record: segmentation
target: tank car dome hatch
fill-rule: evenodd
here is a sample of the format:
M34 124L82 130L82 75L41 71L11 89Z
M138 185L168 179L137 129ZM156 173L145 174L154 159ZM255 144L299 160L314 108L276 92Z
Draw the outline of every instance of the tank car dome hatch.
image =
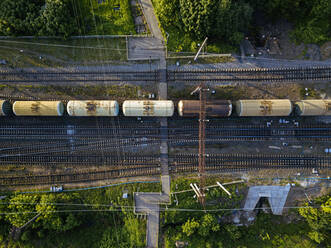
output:
M82 101L78 100L72 100L74 101L69 101L67 105L67 111L70 116L117 116L119 112L119 106L117 101L103 100L86 100Z
M6 100L0 100L0 116L5 116L10 114L12 109L10 102Z
M13 111L16 116L62 116L64 112L64 106L62 102L60 101L15 101L13 105Z
M291 114L292 110L292 104L290 100L286 99L260 99L258 100L238 100L236 103L236 111L239 116L287 116Z
M146 116L165 117L169 117L173 115L174 111L174 104L172 101L166 100L128 100L123 102L122 108L124 116Z
M327 115L331 115L331 100L303 100L295 102L295 109L297 114L303 116L310 116Z
M208 100L205 107L206 109L206 115L210 117L227 117L231 115L232 111L232 106L231 101L227 100ZM180 100L178 104L178 112L180 116L187 117L197 117L199 116L200 108L200 101L198 100Z

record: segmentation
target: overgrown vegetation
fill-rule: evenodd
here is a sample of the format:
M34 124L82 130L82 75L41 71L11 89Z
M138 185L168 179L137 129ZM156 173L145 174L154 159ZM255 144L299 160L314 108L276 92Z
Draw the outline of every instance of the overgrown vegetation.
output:
M77 193L21 194L15 194L8 196L4 199L0 200L0 233L0 248L8 242L7 247L61 247L65 248L70 247L81 248L86 247L90 248L129 247L145 247L145 235L146 221L137 218L132 211L133 201L133 192L140 191L160 191L160 185L156 183L151 184L135 184L123 185L105 189L91 190ZM23 230L17 241L9 237L11 226L20 227L31 219L39 213L39 216ZM129 193L127 200L122 197L123 193ZM6 215L3 213L16 213Z
M141 247L145 246L145 237L146 220L138 219L133 213L133 192L141 191L150 192L158 192L162 189L159 183L145 184L118 185L111 188L67 193L27 194L12 194L0 200L0 246L6 244L8 248L13 247L67 247L78 248ZM226 188L233 194L231 198L224 192L217 187L209 189L206 200L206 208L209 212L201 211L201 206L193 196L193 192L180 193L172 196L172 203L165 212L161 213L163 237L165 247L175 247L175 241L188 242L188 247L245 248L254 248L258 247L267 248L275 247L282 248L315 248L322 247L329 248L331 243L330 229L331 223L331 195L327 195L314 199L310 205L306 204L304 208L290 210L291 220L286 216L274 216L270 214L259 213L253 225L247 227L231 225L231 216L240 205L247 190L244 184L226 185ZM172 182L172 192L190 189L189 184L198 181L194 179L178 178ZM37 218L24 229L17 240L10 238L10 230L23 225L38 214ZM207 177L207 185L215 184L217 177ZM128 198L123 198L123 193L128 193ZM191 211L179 211L187 208ZM228 182L223 177L222 182Z
M243 33L248 27L253 10L248 4L242 1L238 2L224 1L214 1L210 0L206 1L184 0L154 0L154 5L164 32L169 34L168 41L168 47L169 51L181 52L184 51L196 51L200 42L207 36L213 45L208 48L208 52L226 53L235 49L231 46L237 44L243 37Z
M0 50L1 58L7 62L6 66L13 67L29 67L33 66L42 67L49 67L53 66L62 67L72 66L78 64L92 65L105 63L126 61L127 57L126 52L126 43L125 38L116 38L102 39L91 38L87 39L69 39L65 40L55 39L12 39L0 40Z
M294 24L295 28L293 34L297 42L314 43L321 43L331 39L331 33L330 23L331 15L331 5L328 0L311 1L309 0L264 0L260 1L252 0L239 0L241 1L227 0L153 0L156 11L165 35L168 39L168 50L174 52L193 51L197 51L197 44L202 42L206 35L209 39L208 52L215 52L222 53L229 52L234 49L233 46L237 46L244 36L249 34L250 30L257 28L255 23L253 23L253 14L262 13L265 17L267 22L274 22L280 19L285 19Z
M293 36L297 42L312 43L320 44L331 39L331 5L329 0L319 0L315 1L305 0L261 0L257 1L253 0L248 0L251 6L257 11L263 12L269 21L275 21L284 18L294 24L295 28L293 32Z
M76 86L42 85L0 85L0 95L2 90L4 90L11 95L15 95L15 93L21 96L30 96L32 95L39 99L39 95L41 99L57 98L60 99L92 99L108 99L108 98L120 100L123 99L138 99L138 90L140 93L140 97L148 97L149 92L143 90L140 86L128 85L127 84L122 86L118 85L94 85Z
M66 38L72 35L103 34L134 34L135 31L129 3L129 0L101 0L97 1L81 0L18 0L14 1L8 0L3 0L0 4L0 35L16 36L21 35L44 36L58 36Z
M229 210L211 211L206 213L202 211L193 211L200 209L199 203L192 197L194 193L184 193L178 194L171 208L188 209L193 210L189 212L176 211L166 211L163 216L165 225L163 227L164 233L165 247L175 247L175 241L187 242L187 247L196 248L200 247L239 248L247 248L266 247L291 248L298 247L302 248L323 247L331 247L330 233L331 215L331 195L315 199L310 207L297 210L291 210L290 213L294 217L289 224L286 216L276 216L269 214L259 213L253 225L247 227L243 226L236 226L228 222L233 218L229 218L235 211L243 197L242 191L246 188L242 185L234 185L230 186L226 186L232 194L233 199L229 199L228 196L217 188L211 189L207 192L206 210L219 209L227 209ZM184 189L188 189L190 180L184 179L176 180L173 191L178 191Z

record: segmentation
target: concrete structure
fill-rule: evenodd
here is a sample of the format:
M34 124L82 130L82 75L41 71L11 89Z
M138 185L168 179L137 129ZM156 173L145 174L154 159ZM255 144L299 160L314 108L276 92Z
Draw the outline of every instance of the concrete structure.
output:
M246 198L244 209L246 211L253 211L255 208L261 197L267 197L273 214L276 215L282 215L283 208L285 204L288 194L290 190L290 185L285 185L287 186L254 186L250 187Z
M171 106L166 107L173 112L160 115L153 114L153 116L160 116L160 136L161 138L160 153L162 192L158 193L134 193L135 205L135 213L148 215L146 238L148 248L154 248L158 247L159 233L159 204L170 204L170 178L168 170L168 146L167 142L168 138L167 123L167 116L172 116L174 110L173 101ZM164 45L164 39L156 18L151 0L138 0L142 8L144 16L148 24L151 34L154 37L134 40L129 38L129 44L128 59L138 59L159 59L158 71L159 73L158 92L159 100L163 100L163 102L167 102L167 76L166 71L167 67L166 62L166 49ZM139 46L141 49L135 49ZM145 49L146 46L149 49Z
M118 101L100 100L88 100L84 101L80 100L76 100L72 101L67 102L67 111L70 116L117 116L119 112L119 106L117 102Z
M133 60L151 60L160 59L160 57L165 56L165 49L161 40L158 39L153 37L129 37L128 40L128 60L132 61Z

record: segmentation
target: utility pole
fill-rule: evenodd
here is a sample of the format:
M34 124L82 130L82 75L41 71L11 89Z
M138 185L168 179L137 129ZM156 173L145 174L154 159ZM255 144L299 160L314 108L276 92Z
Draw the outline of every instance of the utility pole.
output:
M208 120L206 118L206 94L209 90L209 89L205 87L204 83L201 83L200 86L195 89L191 94L192 95L196 93L197 92L199 92L200 105L199 118L199 156L198 160L199 164L198 170L198 174L200 182L199 184L200 190L200 195L199 200L202 205L205 206L205 194L204 190L205 186L205 156L206 158L205 149L205 124Z
M194 58L194 61L196 61L202 49L206 43L208 38L209 37L206 37L199 49Z

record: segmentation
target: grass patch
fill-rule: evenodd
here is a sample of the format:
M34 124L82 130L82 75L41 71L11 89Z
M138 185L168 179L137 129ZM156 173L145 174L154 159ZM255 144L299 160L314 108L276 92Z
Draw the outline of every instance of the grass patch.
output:
M87 34L91 35L102 34L124 35L125 34L136 34L133 19L131 14L130 1L128 0L96 0L92 1L84 0L80 2L85 8L89 9L89 13L91 17L92 22L88 28Z
M183 34L183 32L175 28L170 27L165 30L162 27L162 22L161 25L161 30L165 33L167 32L169 35L165 35L166 38L168 36L167 45L168 53L177 54L176 56L182 56L181 52L190 52L195 54L199 48L198 44L202 44L203 40L196 40L192 38L189 34ZM210 53L220 54L225 53L231 53L238 52L239 48L229 45L217 40L208 40L205 46L204 51ZM191 55L193 54L188 54Z
M96 85L74 86L68 86L46 85L48 86L40 85L17 85L13 86L9 85L0 85L0 95L2 90L6 90L7 94L9 89L11 95L15 95L15 92L21 94L29 96L29 95L33 95L42 99L54 98L55 97L67 99L94 98L95 99L109 99L109 98L118 100L127 99L136 99L140 97L147 98L149 93L152 93L143 89L139 86L127 85Z
M171 58L171 56L167 58L167 64L170 65L174 65L178 62L177 61L181 64L179 65L192 64L201 64L220 63L225 63L234 61L233 57L223 57L219 56L211 57L200 57L195 61L194 62L194 58ZM177 56L186 56L182 54L181 54L177 54ZM192 54L189 54L189 56L192 56L193 52Z
M58 66L64 66L74 64L99 64L111 61L126 61L126 43L125 38L116 38L102 39L92 38L90 39L71 39L67 40L55 39L20 39L0 40L0 58L6 60L9 66L16 67L26 67L35 66L39 67Z
M208 88L215 90L215 94L208 94L208 99L228 100L237 101L235 100L243 99L247 98L247 94L243 88L236 87L232 86L212 86ZM197 95L193 95L189 94L197 87L195 86L187 86L183 88L179 88L175 86L170 85L168 88L168 93L169 99L176 100L186 99L187 100L197 100L199 99Z
M315 89L311 88L304 87L300 88L300 98L303 99L321 99L319 92Z

